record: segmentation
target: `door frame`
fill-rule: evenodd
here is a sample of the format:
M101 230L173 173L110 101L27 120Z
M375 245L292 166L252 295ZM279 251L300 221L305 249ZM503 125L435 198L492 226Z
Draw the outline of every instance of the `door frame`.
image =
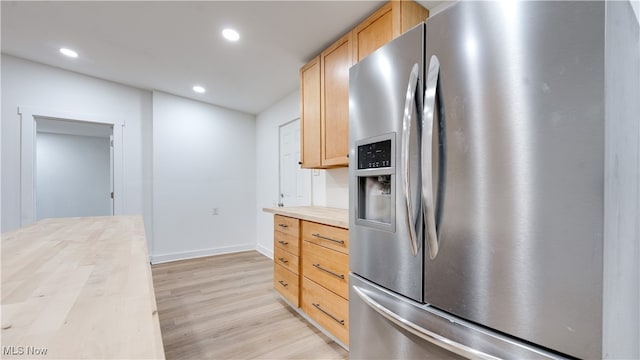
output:
M125 125L124 120L99 115L79 114L40 108L18 107L18 114L21 120L21 172L20 176L21 192L21 200L20 204L21 210L21 227L34 223L36 218L36 191L35 187L36 161L36 118L48 118L62 120L104 124L113 126L113 190L115 195L113 201L113 215L119 215L124 213L124 184L123 129Z

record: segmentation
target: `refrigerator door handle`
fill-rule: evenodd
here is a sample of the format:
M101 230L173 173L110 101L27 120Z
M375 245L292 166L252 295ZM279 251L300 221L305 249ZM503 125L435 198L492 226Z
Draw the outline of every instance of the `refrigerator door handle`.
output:
M415 225L413 217L414 209L411 199L409 179L410 179L410 166L409 162L410 152L411 119L414 106L416 106L415 101L415 94L417 89L419 74L419 67L416 62L411 71L407 88L406 99L404 110L403 121L402 126L403 126L401 147L402 147L401 157L403 179L402 186L404 198L406 206L406 221L409 232L411 251L414 256L418 255L419 247Z
M439 249L439 243L436 228L434 197L433 188L432 151L432 147L434 136L433 132L434 114L436 110L436 99L440 65L437 56L432 55L430 59L426 81L424 100L422 135L422 162L421 166L422 172L422 183L423 211L425 215L425 224L427 235L427 242L429 251L429 255L432 260L437 256Z
M437 346L464 357L472 359L489 359L494 360L499 358L459 343L428 330L406 319L395 313L376 301L364 292L367 291L353 285L352 287L356 294L372 309L385 318L406 331L423 339Z

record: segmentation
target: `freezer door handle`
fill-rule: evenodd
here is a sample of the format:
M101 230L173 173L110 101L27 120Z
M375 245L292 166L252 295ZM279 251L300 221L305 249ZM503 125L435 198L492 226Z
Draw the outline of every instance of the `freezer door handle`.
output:
M499 359L499 358L459 343L428 330L404 318L385 307L366 294L367 291L356 286L351 286L360 299L368 305L372 309L385 318L406 331L419 337L437 346L467 358L478 359Z
M411 198L410 189L410 137L411 131L412 115L415 104L415 94L417 90L419 75L419 67L416 62L411 71L408 83L405 106L404 108L402 137L401 148L401 163L403 164L402 175L402 187L406 208L406 221L409 232L409 237L412 255L417 256L419 249L419 243L416 231L415 222L413 218L414 208Z
M439 250L439 243L436 228L434 195L433 189L432 148L434 137L433 131L434 115L436 108L437 93L440 65L437 56L432 55L430 59L426 81L426 85L424 97L424 101L422 135L422 153L421 157L422 161L422 192L423 212L425 215L425 226L427 234L427 241L430 259L435 259Z

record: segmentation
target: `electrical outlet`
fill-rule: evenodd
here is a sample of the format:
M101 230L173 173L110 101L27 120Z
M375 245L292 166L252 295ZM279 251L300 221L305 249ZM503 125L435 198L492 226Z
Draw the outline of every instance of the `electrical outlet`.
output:
M212 215L219 215L219 209L217 208L213 208L212 211Z

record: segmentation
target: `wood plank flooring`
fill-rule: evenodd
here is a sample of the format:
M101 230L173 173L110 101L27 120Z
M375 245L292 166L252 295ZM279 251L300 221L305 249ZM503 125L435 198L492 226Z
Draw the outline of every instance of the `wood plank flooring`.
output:
M153 265L152 270L166 359L348 359L348 352L311 325L288 306L272 288L273 274L273 261L256 251L245 252Z

